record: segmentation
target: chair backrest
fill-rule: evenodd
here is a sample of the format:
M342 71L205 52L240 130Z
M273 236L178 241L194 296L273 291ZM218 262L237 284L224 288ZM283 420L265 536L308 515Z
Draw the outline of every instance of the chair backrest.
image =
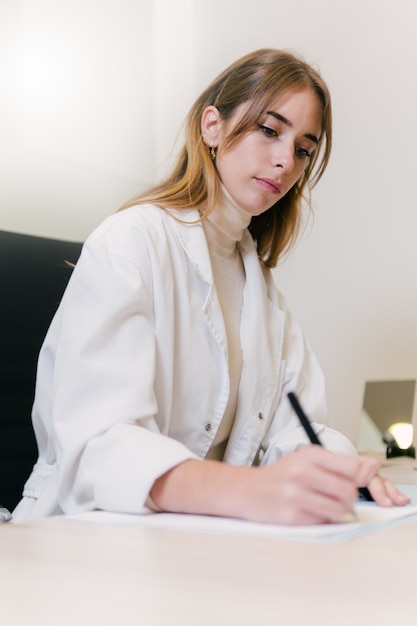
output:
M65 262L76 263L83 244L8 232L0 231L0 460L0 503L11 511L20 499L23 486L37 457L37 451L31 423L31 411L33 400L37 358L42 342L71 274L71 267Z

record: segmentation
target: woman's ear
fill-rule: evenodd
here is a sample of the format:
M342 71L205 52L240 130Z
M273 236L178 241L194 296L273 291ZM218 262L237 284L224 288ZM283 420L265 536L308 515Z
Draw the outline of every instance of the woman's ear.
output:
M223 121L218 110L215 106L209 105L203 112L201 119L201 131L203 139L208 147L218 147Z

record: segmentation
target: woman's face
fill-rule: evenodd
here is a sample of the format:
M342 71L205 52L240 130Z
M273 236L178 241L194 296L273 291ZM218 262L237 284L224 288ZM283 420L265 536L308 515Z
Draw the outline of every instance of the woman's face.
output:
M253 215L258 215L268 210L291 189L303 173L313 152L316 148L321 133L322 107L319 98L311 88L302 88L278 97L268 110L261 118L256 126L244 135L229 149L222 151L222 138L227 130L227 126L234 123L241 112L239 108L227 125L222 121L218 125L216 166L222 182L233 199L242 208Z

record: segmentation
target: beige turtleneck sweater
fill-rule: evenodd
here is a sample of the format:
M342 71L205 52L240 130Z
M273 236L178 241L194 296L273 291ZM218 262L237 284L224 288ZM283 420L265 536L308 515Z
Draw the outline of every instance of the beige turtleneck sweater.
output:
M230 390L229 397L223 418L206 458L222 460L233 425L237 404L238 393L243 361L240 336L240 326L243 301L243 291L245 280L244 266L237 245L240 240L251 219L251 215L240 208L223 188L222 193L215 208L203 222L203 226L208 243L212 265L213 276L224 319L228 345L228 357L230 384Z

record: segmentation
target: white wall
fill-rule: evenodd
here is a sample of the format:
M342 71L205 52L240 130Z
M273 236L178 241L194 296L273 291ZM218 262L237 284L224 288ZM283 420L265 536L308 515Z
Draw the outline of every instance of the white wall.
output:
M152 178L154 155L153 143L154 131L152 84L153 71L152 0L0 0L0 227L71 239L84 238L96 224Z
M163 171L185 111L208 81L235 58L260 46L286 47L301 53L321 70L333 93L335 133L333 158L328 171L313 195L315 219L290 257L276 273L277 280L307 332L323 366L328 382L329 404L334 425L356 440L365 380L417 377L417 292L415 286L417 214L413 191L417 158L414 145L417 134L417 117L414 110L417 99L417 5L414 0L348 0L294 0L287 2L276 0L174 0L71 0L1 1L0 25L1 76L8 95L0 116L0 227L82 239L100 219L114 210L125 198ZM35 76L41 66L47 76Z

